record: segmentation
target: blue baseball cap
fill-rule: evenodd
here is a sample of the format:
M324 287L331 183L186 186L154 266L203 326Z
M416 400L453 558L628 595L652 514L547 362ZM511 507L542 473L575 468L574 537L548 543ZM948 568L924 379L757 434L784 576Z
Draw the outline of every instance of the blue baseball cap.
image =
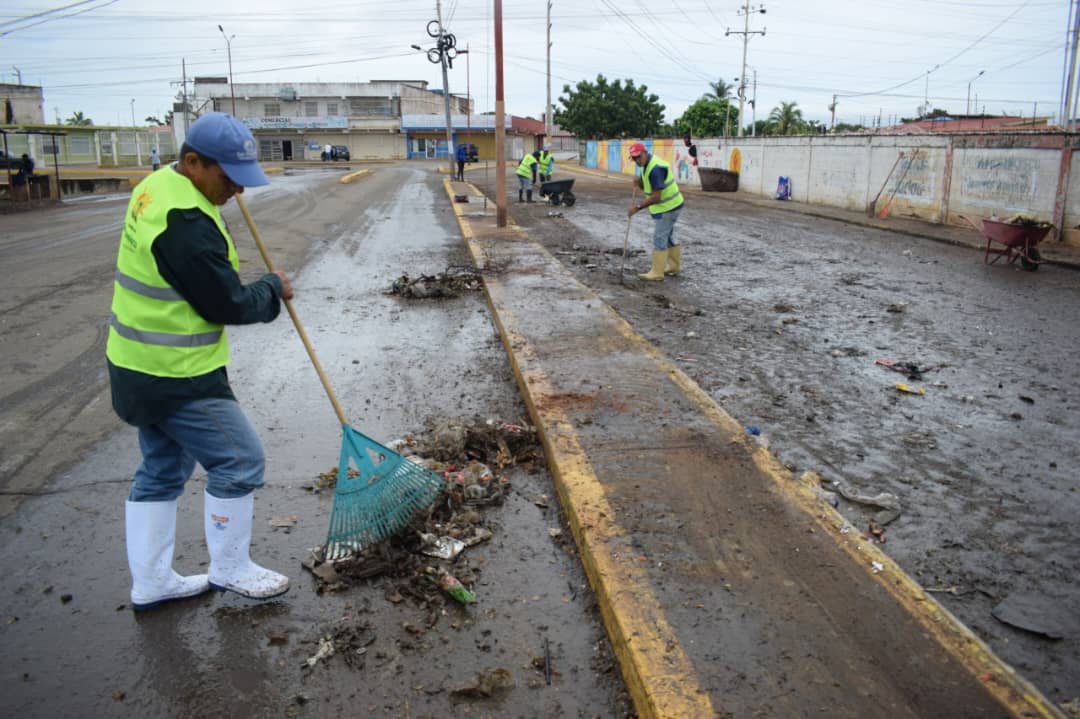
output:
M258 163L256 141L247 126L229 114L220 112L211 112L203 115L190 126L184 142L200 154L217 162L225 173L234 183L243 187L260 186L270 183Z

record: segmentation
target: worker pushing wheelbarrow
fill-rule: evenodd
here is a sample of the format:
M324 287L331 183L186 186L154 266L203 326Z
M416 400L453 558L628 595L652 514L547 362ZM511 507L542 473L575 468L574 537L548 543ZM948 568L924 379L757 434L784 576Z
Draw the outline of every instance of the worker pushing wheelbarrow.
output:
M987 242L984 258L984 264L993 264L1004 257L1007 265L1019 261L1024 269L1030 271L1037 270L1042 261L1037 245L1043 240L1053 226L1051 223L1038 221L1019 214L1005 221L994 218L981 220L981 226L966 216L959 216L983 235Z

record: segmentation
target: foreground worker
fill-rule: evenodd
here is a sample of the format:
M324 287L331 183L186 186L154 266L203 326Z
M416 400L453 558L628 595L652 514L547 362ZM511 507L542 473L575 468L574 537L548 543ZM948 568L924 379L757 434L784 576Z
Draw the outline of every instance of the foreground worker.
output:
M118 256L107 350L113 407L123 420L137 427L142 457L126 502L126 542L132 580L131 601L135 610L203 593L212 587L260 600L287 592L289 578L253 563L249 556L254 509L254 490L263 485L264 453L259 438L232 393L226 370L230 352L224 325L273 321L280 312L280 299L292 299L292 287L284 272L270 273L245 286L238 275L239 257L218 208L245 188L269 183L257 161L256 144L248 128L228 114L215 112L200 117L190 128L176 163L150 175L135 188L126 213ZM210 560L208 575L181 576L172 569L178 499L197 462L207 471L204 525Z
M635 178L635 185L643 189L645 197L642 202L629 207L628 218L647 206L654 221L654 246L650 272L637 275L643 280L662 281L665 275L678 275L681 271L681 246L676 243L674 236L674 227L684 201L669 164L650 154L642 143L633 143L629 150L630 157L642 171L640 177Z

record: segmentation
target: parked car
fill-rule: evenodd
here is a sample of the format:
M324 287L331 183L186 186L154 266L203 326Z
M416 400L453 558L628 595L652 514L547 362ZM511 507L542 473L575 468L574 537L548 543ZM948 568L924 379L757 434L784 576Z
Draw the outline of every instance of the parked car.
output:
M351 159L348 147L343 145L333 145L331 149L331 160L343 160L347 161Z

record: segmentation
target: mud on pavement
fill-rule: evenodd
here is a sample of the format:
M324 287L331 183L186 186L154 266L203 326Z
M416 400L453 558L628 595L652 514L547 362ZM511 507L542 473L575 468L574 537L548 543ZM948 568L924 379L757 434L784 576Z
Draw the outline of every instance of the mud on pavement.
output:
M85 452L60 444L29 450L66 454L60 471L0 523L3 558L3 692L0 713L12 716L142 716L627 717L632 709L542 460L501 431L435 459L465 493L469 463L482 457L499 485L499 501L474 507L463 503L432 515L432 530L408 537L410 573L397 556L394 569L348 577L348 586L333 587L301 566L324 541L334 493L319 480L337 461L341 430L286 316L272 324L231 329L233 388L263 440L268 457L267 484L257 495L253 558L290 576L291 591L280 599L257 605L231 595L210 594L134 616L127 604L129 585L123 538L123 500L139 456L134 431L109 420L103 441L87 443ZM296 307L352 424L381 441L429 442L453 426L527 427L506 358L479 293L420 300L386 293L396 278L436 275L469 263L438 180L425 163L379 168L360 182L344 185L323 173L275 178L269 189L249 194L249 206L280 267L295 275ZM176 568L189 574L206 567L199 470L180 500ZM428 565L457 575L479 601L462 605L421 575ZM234 207L224 213L236 237L246 277L260 273L257 254ZM424 555L444 537L471 541L481 528L491 533L450 559ZM100 262L100 277L88 279L106 314L112 266ZM106 227L98 245L115 247L114 228ZM100 367L91 367L80 381L100 381Z
M639 281L651 244L651 220L640 215L632 222L625 276L619 277L630 183L577 175L573 208L510 203L511 216L674 362L795 474L813 470L842 513L1006 660L1067 712L1080 696L1080 530L1075 520L1080 504L1074 470L1080 463L1078 422L1080 361L1080 288L1075 271L1047 265L1034 273L984 266L979 252L918 238L739 203L713 195L690 194L676 230L683 245L683 276L656 284ZM495 188L477 177L473 181L492 197Z

